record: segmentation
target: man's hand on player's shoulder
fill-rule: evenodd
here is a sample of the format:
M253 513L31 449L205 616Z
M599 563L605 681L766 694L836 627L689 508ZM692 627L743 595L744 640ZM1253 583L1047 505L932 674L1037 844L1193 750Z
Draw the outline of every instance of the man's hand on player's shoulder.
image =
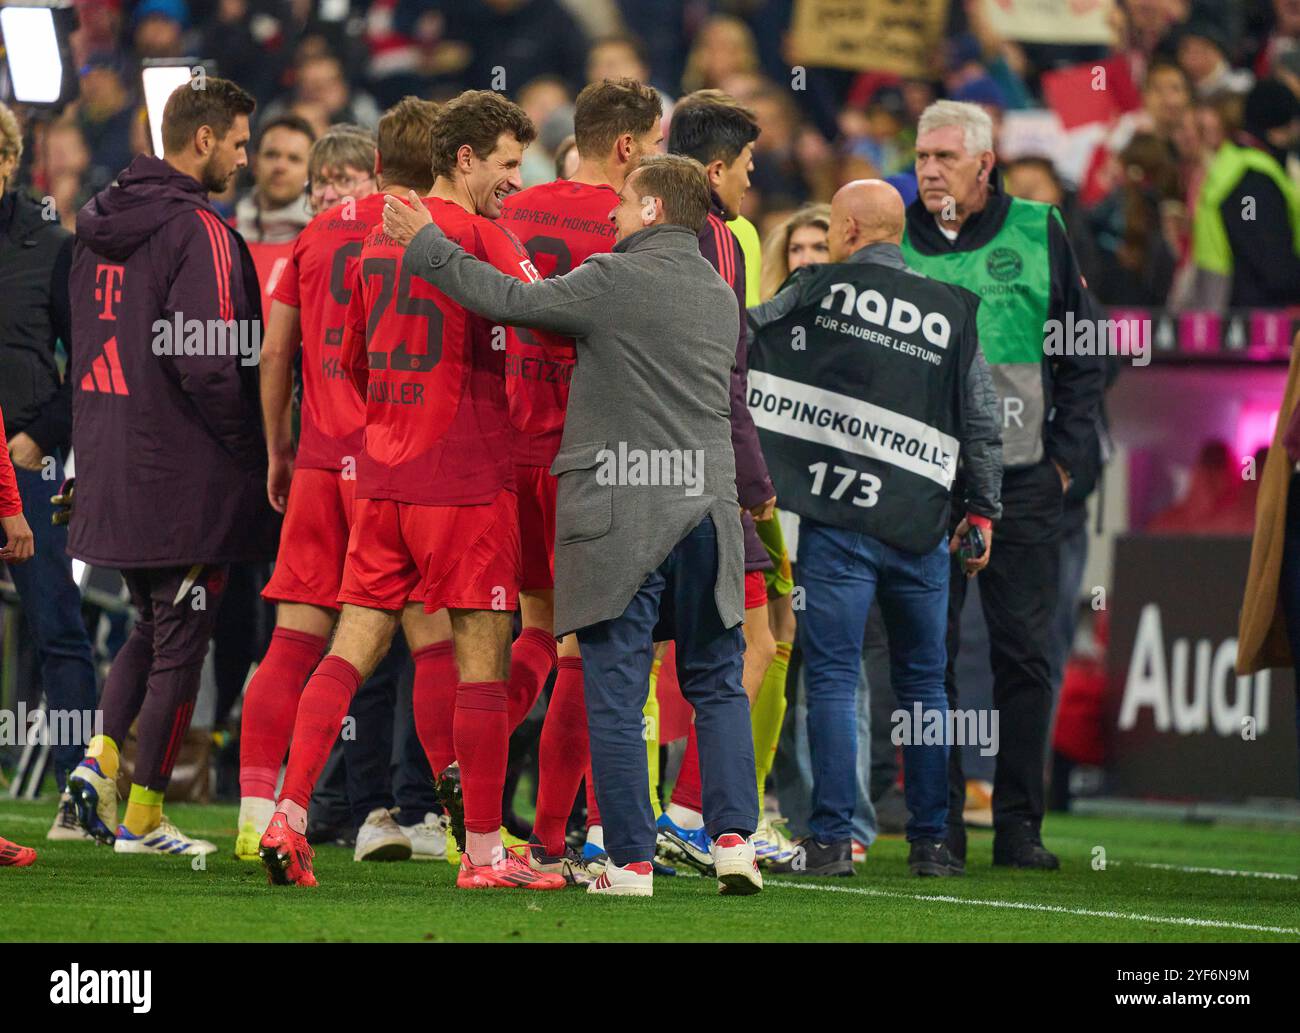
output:
M423 227L432 223L432 216L417 193L411 190L406 201L391 194L386 195L383 215L384 233L404 248Z

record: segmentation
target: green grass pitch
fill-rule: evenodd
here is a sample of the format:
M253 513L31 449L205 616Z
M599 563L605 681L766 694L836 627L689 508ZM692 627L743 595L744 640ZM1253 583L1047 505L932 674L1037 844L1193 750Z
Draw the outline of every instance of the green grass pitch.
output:
M719 898L714 881L693 877L657 878L653 899L599 899L581 893L469 892L454 889L454 868L444 863L353 863L350 851L330 846L316 849L317 890L270 887L260 865L233 859L234 807L177 805L167 811L184 831L211 839L222 848L198 871L188 858L121 856L91 843L47 843L44 839L53 804L0 801L0 834L38 848L38 862L30 869L0 869L0 940L15 941L680 941L684 936L710 941L1299 941L1300 932L1300 830L1050 815L1043 839L1063 860L1059 874L991 868L991 834L972 831L968 876L959 879L923 880L908 875L905 841L881 839L854 879L768 878L767 890L753 898Z

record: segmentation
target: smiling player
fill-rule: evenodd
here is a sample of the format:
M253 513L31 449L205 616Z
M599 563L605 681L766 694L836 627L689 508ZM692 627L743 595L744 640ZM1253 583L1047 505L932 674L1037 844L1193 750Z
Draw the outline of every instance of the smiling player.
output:
M449 301L402 263L402 250L377 226L365 239L347 319L342 362L367 405L364 445L358 464L352 528L339 598L343 611L328 655L319 663L302 697L280 803L260 846L272 881L315 885L305 833L309 795L357 688L385 653L405 609L449 610L459 680L454 696L417 683L413 701L418 731L435 773L457 762L465 816L458 887L560 889L566 884L561 876L535 872L520 856L503 848L499 834L508 742L507 683L512 613L517 604L519 547L509 419L504 377L504 331ZM521 188L519 164L536 131L522 110L492 91L468 91L442 109L432 127L434 189L421 205L444 231L478 257L525 280L539 278L517 240L495 223L505 196Z
M273 814L275 789L305 683L324 651L338 614L338 596L352 515L356 465L365 425L365 406L344 373L341 358L344 323L363 237L381 218L384 195L374 188L429 190L428 138L438 105L409 96L385 112L378 125L378 141L350 127L336 128L316 143L311 153L313 202L322 210L298 238L276 288L261 365L261 396L269 459L267 491L272 506L286 514L274 571L262 595L277 604L276 626L268 650L247 686L241 722L240 809L235 853L243 859L257 860L260 839ZM416 606L406 629L416 668L416 682L438 680L455 685L446 615L426 616ZM293 361L301 353L303 388L300 435L295 449L292 424ZM388 822L378 844L401 853L404 836Z

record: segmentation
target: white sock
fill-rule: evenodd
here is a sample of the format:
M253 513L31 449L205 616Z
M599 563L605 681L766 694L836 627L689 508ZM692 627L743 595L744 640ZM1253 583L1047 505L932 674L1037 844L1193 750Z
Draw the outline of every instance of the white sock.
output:
M600 850L604 850L603 835L603 825L597 824L589 827L587 831L587 843L588 843Z
M241 829L246 822L252 822L259 836L265 831L275 810L275 801L259 797L241 797L237 827Z
M671 820L680 827L684 829L692 829L701 828L704 824L702 814L698 811L670 802L666 812Z

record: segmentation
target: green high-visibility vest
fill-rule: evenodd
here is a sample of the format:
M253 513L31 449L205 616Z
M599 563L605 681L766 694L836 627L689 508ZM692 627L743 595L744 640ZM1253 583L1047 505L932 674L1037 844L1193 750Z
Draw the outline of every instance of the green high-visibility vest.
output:
M1193 259L1197 267L1223 275L1232 275L1233 257L1222 213L1221 207L1248 171L1255 171L1268 177L1277 187L1285 199L1292 231L1293 248L1300 254L1300 190L1271 155L1255 148L1239 146L1230 141L1225 141L1212 159L1198 196L1193 227ZM1243 204L1242 218L1254 217Z
M908 266L921 273L968 289L981 297L977 320L981 349L989 365L1002 405L1004 466L1013 467L1037 463L1043 458L1042 427L1046 414L1042 369L1045 325L1050 308L1051 278L1048 237L1049 220L1055 218L1062 227L1061 215L1050 205L1012 197L1004 223L996 235L980 248L928 255L917 252L906 233L901 246Z

